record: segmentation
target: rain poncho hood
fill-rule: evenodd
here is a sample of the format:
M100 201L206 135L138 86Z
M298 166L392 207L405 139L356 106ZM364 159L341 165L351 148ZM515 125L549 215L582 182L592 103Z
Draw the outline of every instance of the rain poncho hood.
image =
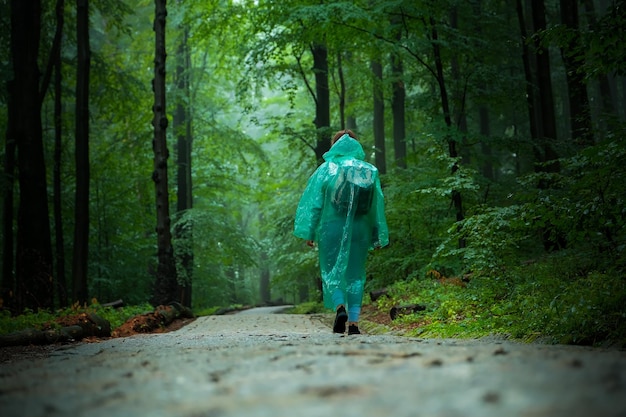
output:
M385 246L389 243L388 230L384 212L384 200L378 172L375 166L364 161L365 153L360 143L346 134L341 137L323 156L325 160L311 176L300 200L296 213L294 235L301 238L318 242L325 303L327 307L333 307L330 302L333 290L338 288L345 292L346 284L345 277L348 269L362 269L361 286L365 280L364 266L367 250ZM341 182L349 182L354 189L360 190L367 189L368 197L365 209L358 195L364 191L352 191L344 195L341 208L336 202ZM354 260L356 252L363 254L362 264L355 268L351 264L360 262Z

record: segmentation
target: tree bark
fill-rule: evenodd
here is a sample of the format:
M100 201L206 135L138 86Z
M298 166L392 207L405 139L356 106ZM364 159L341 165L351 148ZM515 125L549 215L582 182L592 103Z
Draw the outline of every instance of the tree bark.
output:
M261 303L265 304L269 304L271 301L271 279L270 270L268 264L268 256L266 251L263 248L260 253L260 283L259 287Z
M451 113L443 68L442 58L438 38L438 33L434 19L430 17L431 33L431 38L435 63L437 79L440 93L442 109L445 123L448 128L452 127ZM452 203L455 209L456 219L457 222L464 220L464 217L461 193L457 190L451 190L451 197ZM458 157L457 144L454 138L447 137L449 156L454 159ZM454 174L460 169L455 161L451 169L451 173ZM466 244L464 239L459 239L459 247L464 248Z
M11 50L14 78L11 92L13 96L9 101L15 108L10 112L14 119L11 124L17 147L20 195L18 214L16 261L16 304L18 311L29 308L34 310L53 307L52 253L45 163L42 134L38 60L41 22L41 0L11 0Z
M330 149L331 130L330 129L330 103L328 73L328 54L326 46L320 43L315 43L311 48L313 59L313 70L315 75L316 87L316 113L314 123L317 130L317 140L315 148L315 156L320 163L323 159L322 155Z
M480 133L482 137L481 146L482 159L481 166L481 172L484 177L490 181L494 181L494 174L492 158L492 149L489 143L485 142L486 138L490 137L490 121L488 108L484 105L480 105L479 110Z
M94 313L81 313L76 315L62 318L57 321L62 327L57 329L43 330L28 329L0 336L0 347L24 345L38 345L79 341L86 337L111 337L111 327L109 321L101 317Z
M560 0L561 18L563 23L570 31L572 36L568 45L561 48L561 52L566 72L566 78L568 87L568 91L570 114L570 124L572 135L574 142L582 146L590 146L594 143L591 121L590 105L585 82L585 74L582 68L584 57L580 38L578 4L569 0Z
M451 109L454 119L454 123L458 131L462 133L462 140L461 145L467 143L467 134L468 130L467 115L465 107L466 95L466 81L462 80L460 66L457 54L452 54L450 60L450 64L452 83L452 93L453 109ZM454 5L450 11L450 25L453 30L458 30L458 6ZM471 158L468 150L466 146L461 146L460 153L463 164L467 165L471 163Z
M395 163L397 167L404 168L408 167L406 159L407 155L406 134L405 104L406 92L405 93L403 66L402 57L398 54L391 54L392 92L391 103L393 123L393 136ZM395 38L399 45L401 41L401 31L396 29ZM392 24L400 22L394 22L392 18Z
M354 131L358 131L357 120L354 109L352 105L355 102L353 93L355 89L346 88L346 94L345 98L346 106L346 129L350 129ZM346 59L350 65L350 66L354 66L353 58L353 54L351 51L347 51L345 54Z
M339 99L340 125L340 129L346 129L346 87L344 75L343 70L342 56L341 52L337 52L337 65L338 77L340 82Z
M480 145L481 151L480 168L483 176L490 181L494 181L493 156L493 152L490 144L488 140L490 136L490 118L488 106L484 102L479 104L478 112L479 118L479 131L482 139ZM479 21L482 14L482 0L476 0L472 5L475 20ZM480 80L479 89L486 95L489 89L487 82ZM474 28L480 36L484 36L484 32L482 26L478 25ZM485 194L484 200L486 203L489 186ZM454 12L455 19L458 15L455 7ZM466 127L467 124L467 118L464 118ZM485 64L481 58L481 65Z
M386 168L385 133L383 80L383 73L382 64L376 60L371 60L371 68L373 75L373 131L375 147L375 164L381 174L386 174Z
M4 181L5 183L3 199L3 251L2 258L3 262L2 271L2 278L0 294L4 308L13 309L17 307L15 303L16 289L15 285L14 264L15 249L13 228L14 220L14 197L16 142L14 127L15 121L14 113L15 109L14 101L15 97L13 81L7 82L8 100L7 106L8 114L5 148L4 175Z
M536 66L535 71L537 75L538 94L540 107L541 127L538 138L540 148L541 158L537 167L538 171L555 172L559 172L558 154L553 150L552 142L556 140L557 136L551 77L551 69L549 53L548 49L541 44L537 37L535 41L536 61ZM542 31L546 29L545 7L544 0L535 0L532 5L533 26L535 33Z
M516 0L516 7L520 31L522 51L522 58L526 83L526 90L527 106L529 113L529 126L531 138L537 138L539 135L537 111L537 103L532 68L531 70L530 53L527 42L528 40L528 36L522 0Z
M73 265L74 299L82 304L88 302L88 287L87 283L88 269L89 225L89 183L90 179L89 158L89 88L90 66L89 25L89 0L77 0L77 60L76 103L76 134L75 153L76 175Z
M158 263L152 301L153 305L166 304L176 299L177 283L171 232L170 228L171 224L169 209L168 175L167 170L169 154L166 139L166 130L168 126L168 121L166 111L166 90L165 86L166 70L166 53L165 30L167 13L166 0L155 0L155 19L154 23L155 39L155 59L153 84L154 96L153 116L154 137L153 141L154 161L154 169L152 177L155 184L156 206L157 259Z
M148 333L157 332L169 325L178 319L186 318L190 319L194 317L192 311L178 303L174 302L167 305L160 305L156 307L153 312L143 314L133 317L112 332L112 337L124 337L133 335L139 333Z
M190 68L190 58L187 44L188 32L185 28L181 28L182 38L177 51L177 62L175 80L178 92L173 124L177 139L177 211L179 215L192 208L193 204L192 192L191 159L192 135L191 131L192 125L190 108L191 104L189 76ZM193 262L193 231L192 224L179 220L175 229L177 239L184 241L183 248L178 247L177 253L185 275L185 279L181 279L178 286L179 300L183 305L190 308L192 304Z
M53 49L54 59L54 122L55 138L54 143L53 194L55 235L55 253L56 289L59 299L59 305L65 308L68 304L68 299L65 268L65 248L63 228L62 209L61 172L62 148L62 67L60 41L59 46ZM57 32L58 38L61 38L64 26L64 0L57 0L56 10L57 26Z

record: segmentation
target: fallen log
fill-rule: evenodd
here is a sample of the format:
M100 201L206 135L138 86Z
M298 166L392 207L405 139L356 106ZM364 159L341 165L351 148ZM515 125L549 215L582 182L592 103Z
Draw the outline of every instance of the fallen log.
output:
M372 302L376 301L377 300L383 296L388 296L388 290L387 288L383 288L381 289L370 291L370 297Z
M102 307L108 307L117 308L124 307L125 305L123 300L121 299L119 299L108 303L102 304Z
M417 304L412 304L408 305L395 306L390 309L390 316L391 320L394 320L400 316L406 315L413 314L417 312L426 310L426 306L421 305Z
M39 330L35 329L27 329L0 336L0 347L32 345L39 345L77 341L81 340L86 337L94 336L99 337L111 337L110 322L94 313L89 312L76 315L59 318L56 323L61 328L55 328Z
M113 332L113 337L124 337L139 333L152 333L161 331L167 326L178 319L189 318L193 318L194 316L191 310L183 306L180 303L174 302L169 305L159 305L151 312L135 316L128 320Z

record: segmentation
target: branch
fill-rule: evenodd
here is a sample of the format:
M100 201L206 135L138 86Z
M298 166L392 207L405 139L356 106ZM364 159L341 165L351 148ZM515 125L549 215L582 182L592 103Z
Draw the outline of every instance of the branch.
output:
M368 30L343 22L336 22L336 24L340 24L351 29L364 33L368 34L379 40L383 41L387 43L403 49L407 52L413 57L421 64L438 80L437 72L427 63L415 52L413 51L407 46L385 37Z
M316 147L314 146L309 142L307 140L305 137L298 135L299 136L295 136L299 139L308 147L312 150L315 151L316 151Z
M295 56L298 65L298 69L304 81L306 86L314 101L317 106L317 98L309 82L305 72L302 66L301 59L301 55L299 56L294 53L294 58Z

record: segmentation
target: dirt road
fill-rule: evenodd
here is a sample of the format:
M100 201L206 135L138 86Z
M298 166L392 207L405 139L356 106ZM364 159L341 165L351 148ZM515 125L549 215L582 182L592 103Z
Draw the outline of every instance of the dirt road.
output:
M48 358L0 363L0 417L75 416L183 416L187 417L256 416L288 417L323 416L447 416L511 417L516 416L576 417L626 416L626 351L561 346L529 345L493 340L429 340L380 335L341 336L333 334L319 317L250 312L238 315L203 317L175 332L114 339L59 348Z

